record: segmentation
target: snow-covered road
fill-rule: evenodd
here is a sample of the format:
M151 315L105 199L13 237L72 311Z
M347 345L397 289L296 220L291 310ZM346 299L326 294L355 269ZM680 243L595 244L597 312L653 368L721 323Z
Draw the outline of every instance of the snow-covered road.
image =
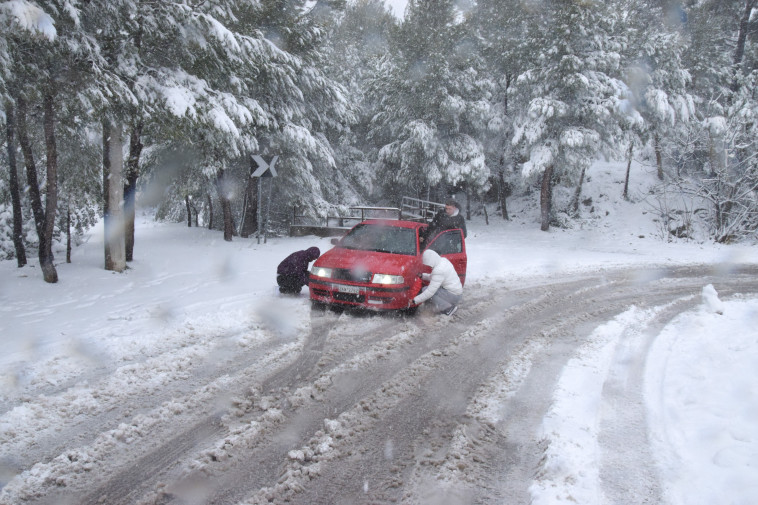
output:
M645 399L645 368L655 339L676 316L703 304L703 286L713 284L724 301L739 293L758 293L758 268L745 265L726 272L703 266L682 266L657 269L607 269L596 272L529 277L511 285L484 279L468 284L465 302L456 315L448 319L423 310L409 318L311 310L306 298L277 298L246 323L197 332L192 324L180 325L162 341L116 363L82 350L77 354L87 372L73 380L27 382L4 399L0 419L3 468L14 474L0 492L0 503L156 504L302 503L506 504L551 503L561 500L583 503L660 503L664 501L651 443Z

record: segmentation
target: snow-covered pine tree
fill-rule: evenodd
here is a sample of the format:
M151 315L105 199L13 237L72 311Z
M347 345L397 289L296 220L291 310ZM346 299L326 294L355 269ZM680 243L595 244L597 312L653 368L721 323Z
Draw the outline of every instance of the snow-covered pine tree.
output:
M446 186L467 185L476 193L486 187L489 175L480 134L486 127L490 113L491 83L483 76L474 46L467 34L464 14L452 0L410 0L405 18L393 42L393 61L386 61L370 90L379 111L374 117L370 134L380 147L377 164L385 186L386 195L397 202L405 192L422 197L445 198Z
M469 24L473 36L477 42L480 53L486 64L489 78L496 84L492 99L492 117L483 137L485 150L486 162L493 172L492 182L497 189L497 198L502 217L507 220L508 216L506 198L512 189L522 179L515 169L518 164L518 152L514 148L511 141L513 134L513 112L509 100L509 92L521 70L520 65L527 60L525 56L529 50L525 43L527 26L537 11L535 4L522 0L478 0L472 17Z
M321 1L318 16L310 9L310 2L283 2L271 0L262 2L225 2L226 9L218 12L218 4L213 11L216 21L233 37L224 39L225 54L203 45L192 52L210 55L195 58L194 73L203 77L202 84L215 91L196 103L208 102L201 111L192 104L185 115L200 125L189 133L184 141L193 144L201 156L201 162L183 168L195 171L196 187L222 186L231 190L218 193L222 209L229 209L238 215L245 214L234 210L248 192L250 171L256 167L250 158L251 154L261 154L266 160L277 154L280 160L277 165L279 176L273 183L266 181L273 193L272 200L284 208L299 201L312 213L327 206L325 197L336 179L334 157L326 135L327 130L340 128L350 120L350 113L343 89L324 74L320 60L324 31L320 24L326 15ZM220 116L230 118L221 125L205 112L210 105L212 114L225 109L236 103L238 114L231 110ZM225 205L226 194L234 198L234 205ZM175 199L176 206L184 206L184 197ZM230 218L225 216L228 239ZM280 219L284 221L290 215L287 211ZM219 185L221 175L224 183Z
M631 109L627 111L628 129L638 135L642 143L652 142L659 180L664 178L664 150L666 145L671 145L688 127L688 123L695 119L695 101L688 89L691 78L681 59L685 47L683 11L654 0L649 2L633 1L627 2L622 11L624 17L621 21L628 29L628 46L624 53L625 81L629 88L628 98Z
M363 204L372 199L381 201L382 195L374 192L376 176L370 160L376 157L376 148L367 136L371 119L378 111L375 102L368 99L366 91L376 77L383 59L388 58L390 39L399 22L382 0L359 0L345 7L344 15L337 19L328 39L328 46L324 57L326 70L331 77L345 86L348 100L355 112L355 120L349 130L335 130L328 137L335 151L335 160L339 169L334 172L339 179L330 196L343 204Z
M58 275L55 267L52 247L56 231L58 184L57 112L60 92L65 88L68 69L66 63L71 53L70 47L63 43L54 24L75 23L75 13L65 9L69 5L51 5L47 2L29 3L5 3L0 10L8 28L0 52L3 57L3 91L7 100L13 100L15 104L19 141L26 169L29 194L38 240L38 256L44 281L51 283L58 282ZM38 126L42 126L40 136L42 140L44 157L35 156L35 139ZM42 125L34 124L34 116L28 113L30 105L42 109ZM36 159L44 159L45 170L43 178L38 177Z
M532 49L515 84L513 95L515 102L515 132L513 143L521 148L527 161L523 165L523 177L541 177L541 230L548 231L552 217L552 192L555 179L560 179L564 183L580 180L583 172L597 156L604 145L612 147L619 135L618 115L621 97L625 87L619 76L621 41L613 28L614 13L605 2L594 0L579 2L568 0L558 0L547 4L544 9L528 27L526 43Z
M707 217L713 238L721 242L755 237L758 232L758 199L755 192L758 187L758 170L756 160L758 145L755 128L758 106L755 94L758 66L758 41L750 29L758 9L757 0L732 0L724 2L705 0L688 7L686 31L692 42L684 57L692 68L693 78L692 93L699 98L699 127L692 129L690 148L693 169L691 182L696 193L709 203Z
M340 89L323 77L313 56L319 35L318 27L310 20L305 2L237 2L229 0L191 6L169 2L125 2L112 15L124 17L129 27L118 32L131 47L134 75L132 90L137 104L132 131L148 132L145 148L151 160L167 160L156 148L170 154L181 148L195 154L195 159L168 164L173 168L191 172L180 179L202 193L217 193L224 216L225 239L229 240L236 231L233 202L228 200L244 193L250 170L250 155L272 147L274 141L285 144L304 157L313 156L330 159L329 147L317 130L329 121L340 122L345 109ZM153 180L164 180L160 165L139 167ZM184 193L176 192L176 205L184 207ZM292 158L291 163L299 167L308 166ZM299 188L301 184L289 184L287 188ZM277 168L288 167L286 161ZM322 192L314 191L317 199Z
M17 19L39 18L44 20L45 33L48 43L39 37L20 42L24 50L11 51L13 70L8 76L9 90L23 111L28 104L42 103L45 111L44 137L46 146L44 159L48 170L44 182L46 192L44 217L54 219L57 213L59 173L68 181L78 181L82 184L78 192L68 185L69 194L65 196L66 212L58 217L58 228L53 221L43 228L58 237L60 225L68 222L68 215L88 216L92 199L73 197L99 192L99 183L91 178L77 176L79 172L83 174L91 173L91 167L86 166L87 155L82 155L82 149L91 150L95 144L90 137L82 143L83 136L93 121L99 123L104 102L128 99L129 92L120 75L107 65L96 38L87 29L85 13L80 7L89 5L66 1L40 1L31 7L22 1L13 12ZM25 128L29 136L23 151L29 167L32 163L34 124L29 124L30 128ZM52 240L44 236L40 241L41 251L52 246ZM33 187L30 192L32 208L40 207ZM97 30L107 25L110 17L101 19ZM42 213L35 209L35 220L40 222ZM65 167L58 167L59 161L71 164ZM77 152L76 156L68 155L70 151ZM52 250L48 256L52 265ZM10 47L20 47L18 42ZM20 119L26 123L26 117Z
M7 156L8 176L7 197L0 199L0 259L4 259L6 249L11 249L5 243L5 237L9 237L13 245L13 252L16 258L18 267L21 268L27 264L26 249L23 238L23 208L21 202L21 187L18 174L16 130L14 104L10 99L6 99L4 108L5 116L5 139ZM10 212L7 211L8 206L4 201L10 201ZM3 183L0 181L0 190L5 189Z
M276 166L279 177L267 183L267 201L274 202L273 217L282 224L289 218L292 205L298 205L308 215L323 215L339 191L342 177L339 172L350 167L337 167L329 137L341 133L354 117L344 88L326 75L323 57L328 28L342 9L344 2L323 0L315 4L302 0L291 1L265 0L242 11L234 11L239 22L233 26L254 27L255 33L262 34L267 45L277 52L279 57L257 62L254 78L250 80L251 91L272 119L269 125L258 130L258 153L268 160L276 155L280 157Z
M9 220L4 219L0 220L0 228L6 223L13 222L5 229L0 229L0 244L4 244L4 238L8 237L14 248L4 247L0 255L16 256L19 268L26 265L26 248L24 242L25 228L35 228L36 218L32 218L30 224L24 221L25 212L31 214L29 205L21 197L27 158L16 156L19 140L17 108L15 103L19 90L21 68L18 56L21 47L29 48L32 44L53 40L56 35L52 18L35 4L27 1L20 0L16 2L0 2L0 83L0 117L5 126L4 130L7 152L8 176L7 201L0 202L0 209L9 208L11 216ZM26 136L27 147L31 148L31 142L27 132L23 132ZM36 68L32 65L27 72L36 75ZM41 201L36 208L40 216ZM32 164L35 168L33 175L36 179L36 165ZM39 191L38 187L30 190Z

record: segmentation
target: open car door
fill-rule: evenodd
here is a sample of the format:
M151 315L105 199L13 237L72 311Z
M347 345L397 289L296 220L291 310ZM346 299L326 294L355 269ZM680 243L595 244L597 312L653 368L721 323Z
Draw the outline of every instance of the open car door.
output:
M467 257L462 229L443 230L433 238L427 249L433 250L450 261L454 267L460 278L461 284L465 284L467 264Z

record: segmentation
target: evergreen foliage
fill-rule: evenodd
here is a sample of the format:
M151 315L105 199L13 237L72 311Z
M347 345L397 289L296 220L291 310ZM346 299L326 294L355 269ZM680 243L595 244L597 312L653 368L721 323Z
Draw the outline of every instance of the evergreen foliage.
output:
M391 59L385 59L371 87L371 97L378 105L377 114L373 117L369 136L379 148L377 167L385 184L383 190L384 196L395 203L405 194L427 198L431 193L438 199L445 198L444 186L464 183L479 192L487 186L489 174L481 138L490 120L493 83L486 75L483 63L468 32L465 17L452 0L430 0L409 2L404 22L393 38Z
M546 10L530 24L526 36L532 50L523 63L513 91L517 111L512 142L523 150L525 161L522 170L525 177L539 176L543 178L541 199L543 208L542 229L547 229L553 216L551 206L553 177L574 184L603 148L614 150L618 141L622 98L626 87L620 77L621 51L624 45L624 34L614 32L614 12L609 3L592 1L580 2L566 0L550 2Z
M0 258L16 257L15 226L29 249L46 248L44 233L52 225L52 243L63 243L68 229L76 237L103 216L106 176L104 124L116 124L124 130L124 190L128 214L136 191L137 206L157 208L159 217L222 229L226 237L257 232L258 180L251 180L252 154L278 158L278 177L260 182L266 209L265 232L285 233L294 208L315 220L351 204L396 204L404 194L440 200L455 192L492 199L491 186L506 218L505 196L541 184L542 228L561 222L557 213L578 216L578 200L585 171L597 157L644 157L656 168L663 184L701 200L699 215L709 226L714 241L755 239L758 227L757 110L755 91L758 69L757 0L610 0L456 0L409 0L404 19L395 19L382 0L215 0L208 2L128 0L0 0L0 118L4 132L0 157ZM574 193L574 210L553 206L553 190ZM11 185L10 160L15 158L17 190Z

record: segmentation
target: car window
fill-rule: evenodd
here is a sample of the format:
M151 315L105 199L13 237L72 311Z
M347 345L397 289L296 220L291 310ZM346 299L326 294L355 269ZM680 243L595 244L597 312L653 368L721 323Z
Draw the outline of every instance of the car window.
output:
M463 251L462 236L461 232L458 230L449 230L439 235L428 248L442 255L460 253Z
M353 228L341 241L339 245L341 248L371 251L409 255L417 255L416 233L414 229L388 226L360 224Z

